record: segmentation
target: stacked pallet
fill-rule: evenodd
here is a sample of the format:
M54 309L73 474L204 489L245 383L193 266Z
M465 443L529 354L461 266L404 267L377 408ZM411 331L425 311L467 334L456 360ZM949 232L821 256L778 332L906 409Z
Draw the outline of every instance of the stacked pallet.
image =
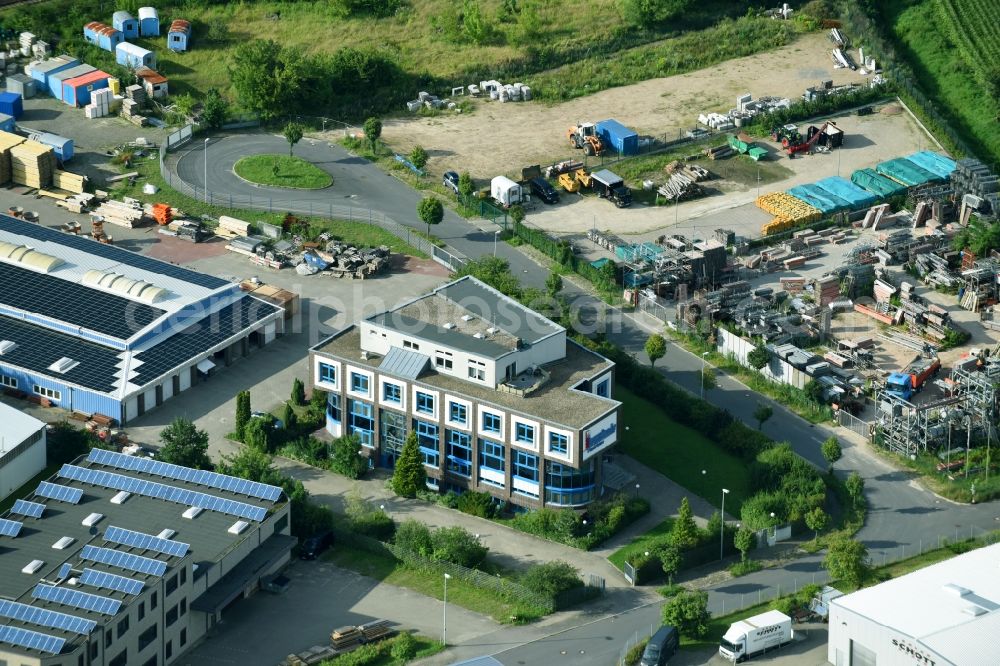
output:
M363 642L368 643L384 639L395 633L390 627L388 621L380 619L361 625L357 627L363 635Z
M362 632L355 626L346 626L331 631L331 642L334 649L338 651L348 651L354 649L361 644L363 637Z
M51 187L53 174L56 169L56 159L52 147L33 141L28 140L15 146L10 149L11 169L11 178L14 183L38 189Z
M170 224L173 219L172 208L170 205L163 203L156 203L151 206L152 216L156 223L162 226Z
M839 278L834 275L826 275L817 280L814 286L819 307L825 307L840 297L840 285Z
M25 141L24 137L8 132L0 131L0 184L5 184L11 181L11 161L10 150Z
M56 169L53 173L52 183L55 188L77 194L84 193L86 179L85 176Z
M804 223L815 221L821 219L821 214L819 210L786 193L780 192L774 192L757 197L756 203L758 207L775 216L772 220L763 225L761 231L762 235L776 234Z
M233 217L222 215L219 219L219 223L216 231L217 235L231 238L236 237L244 237L250 235L250 223Z
M92 217L97 218L114 225L131 228L141 225L145 215L141 202L130 200L123 202L111 200L103 203L91 213Z

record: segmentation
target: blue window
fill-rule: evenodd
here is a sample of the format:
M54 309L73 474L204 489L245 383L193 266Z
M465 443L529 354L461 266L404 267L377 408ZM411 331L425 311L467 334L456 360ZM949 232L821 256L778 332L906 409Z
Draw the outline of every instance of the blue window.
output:
M463 425L467 423L467 407L462 404L454 402L449 402L449 418L451 422L461 424Z
M588 503L594 499L595 493L593 460L578 469L563 464L545 461L545 502L548 504L566 506L578 506Z
M369 403L357 400L349 400L348 433L358 435L360 443L370 447L374 445L374 431L373 406Z
M319 381L328 383L335 384L337 375L335 366L324 363L319 363Z
M327 415L329 420L339 424L342 418L341 409L341 396L336 393L328 393L327 398Z
M383 401L399 404L402 404L401 395L401 389L399 385L383 382L382 394Z
M417 391L416 394L416 411L421 413L430 414L434 414L434 397L429 394Z
M424 464L430 466L435 467L439 467L438 431L438 425L419 420L414 420L413 423Z
M601 397L605 397L606 398L610 397L610 393L609 389L610 381L606 379L598 383L596 387L595 394Z
M534 444L535 440L535 431L534 427L523 423L517 423L515 429L515 441L530 444Z
M538 456L522 451L513 451L513 467L512 471L514 476L537 483L539 478L538 463Z
M448 470L453 473L467 477L471 477L472 456L471 441L470 437L467 433L451 430L447 430L447 446L446 444Z
M553 433L549 433L549 444L548 449L550 453L565 454L568 452L568 439L566 435L552 432Z
M351 387L354 392L367 394L369 391L369 379L367 376L351 372Z
M496 414L484 412L482 415L482 431L498 434L501 434L501 417Z
M483 439L479 439L479 466L501 472L505 471L504 448L502 444Z

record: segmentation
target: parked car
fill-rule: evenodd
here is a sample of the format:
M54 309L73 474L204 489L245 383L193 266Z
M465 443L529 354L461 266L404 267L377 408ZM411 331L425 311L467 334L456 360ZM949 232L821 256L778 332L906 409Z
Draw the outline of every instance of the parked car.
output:
M460 177L458 173L453 171L446 171L443 175L443 185L447 188L453 190L456 195L459 194L459 181Z
M327 531L320 534L307 538L303 543L300 552L300 559L305 560L314 560L334 543L334 533L331 531Z
M540 177L536 177L529 180L529 187L532 193L542 199L545 203L552 204L558 203L559 199L559 195L556 189L546 180Z
M665 666L677 650L679 645L679 637L676 628L665 624L649 640L640 661L640 666Z

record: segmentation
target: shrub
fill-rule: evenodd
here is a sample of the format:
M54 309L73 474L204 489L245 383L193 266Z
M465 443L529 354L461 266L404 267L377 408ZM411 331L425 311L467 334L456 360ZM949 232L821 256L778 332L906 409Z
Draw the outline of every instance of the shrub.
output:
M431 531L426 525L413 519L405 519L396 529L393 542L398 546L411 552L427 557L431 555L433 549Z
M484 518L493 518L497 510L493 501L493 496L485 492L468 491L458 496L456 503L456 508L461 511L468 514Z
M293 381L291 392L291 402L295 405L301 405L305 404L305 395L304 384L297 376Z
M404 662L414 659L416 655L418 647L418 643L411 633L407 631L401 633L392 641L392 645L390 649L390 655L395 661Z
M821 446L821 452L824 457L831 465L841 458L842 450L838 440L835 436L832 436L824 441Z
M626 652L625 659L625 666L636 666L640 661L645 650L645 648L648 643L649 639L645 639L632 647Z
M677 628L680 634L689 638L702 638L707 632L710 615L707 609L708 596L706 591L684 591L668 599L662 610L662 619L664 624L668 624Z
M531 590L552 597L568 590L583 586L583 582L577 569L562 560L533 565L524 573L520 580L521 584Z
M357 479L364 475L368 468L368 459L360 453L360 443L356 434L338 438L333 445L333 453L329 464L332 471L352 479Z
M387 541L391 539L395 530L395 523L387 513L370 501L364 499L355 491L347 498L346 509L352 531L383 541Z
M431 534L432 550L431 556L434 560L451 562L469 568L475 568L485 559L488 549L480 543L478 536L472 534L463 528L455 526L438 528Z

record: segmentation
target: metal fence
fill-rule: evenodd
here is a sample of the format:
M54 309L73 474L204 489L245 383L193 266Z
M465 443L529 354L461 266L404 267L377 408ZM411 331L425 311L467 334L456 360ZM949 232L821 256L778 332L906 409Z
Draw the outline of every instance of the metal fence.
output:
M841 426L846 428L867 439L872 436L872 429L874 424L863 420L856 417L841 408L835 412L837 423Z
M192 186L173 173L166 163L168 153L173 152L189 142L192 136L191 125L169 136L159 150L159 168L161 176L170 187L192 198L210 205L229 210L255 210L273 213L291 213L378 226L430 257L437 262L452 270L459 270L468 259L452 248L438 247L409 228L377 211L367 208L337 205L332 203L306 202L294 200L277 199L267 196L237 195L207 191L202 187Z

